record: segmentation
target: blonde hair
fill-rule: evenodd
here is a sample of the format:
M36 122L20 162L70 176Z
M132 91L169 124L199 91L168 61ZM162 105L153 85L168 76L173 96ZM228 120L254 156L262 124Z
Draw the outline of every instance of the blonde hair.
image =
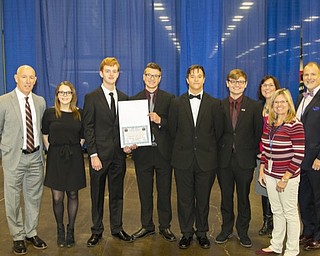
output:
M273 124L277 121L278 117L279 116L275 113L273 108L275 99L280 95L281 95L284 97L288 104L288 111L286 116L284 120L285 123L288 123L292 121L296 120L296 113L294 105L291 94L289 90L285 88L283 88L275 91L271 98L270 106L270 110L268 118L268 123L272 125Z
M100 64L100 71L104 71L103 70L105 66L109 66L114 67L112 66L116 65L119 72L120 68L120 65L118 61L115 57L108 57L104 59L103 59Z
M61 104L59 99L58 97L58 93L61 86L68 86L71 90L72 94L72 98L70 104L70 109L73 114L74 119L77 120L81 120L81 116L79 111L76 105L77 100L77 96L76 91L72 83L68 81L63 81L56 87L55 94L55 106L54 104L55 114L57 118L60 118L61 116L61 112L60 108Z

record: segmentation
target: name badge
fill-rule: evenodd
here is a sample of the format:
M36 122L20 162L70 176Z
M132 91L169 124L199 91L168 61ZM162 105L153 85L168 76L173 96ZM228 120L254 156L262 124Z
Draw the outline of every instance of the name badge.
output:
M273 162L272 159L269 159L268 162L268 172L271 173L272 169Z

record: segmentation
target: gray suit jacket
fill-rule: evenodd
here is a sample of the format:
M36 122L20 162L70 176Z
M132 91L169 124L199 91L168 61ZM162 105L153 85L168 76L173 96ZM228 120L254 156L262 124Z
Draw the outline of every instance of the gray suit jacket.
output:
M14 169L16 168L20 160L22 153L22 149L24 140L23 125L19 103L15 90L1 96L0 97L0 152L2 156L2 164L5 169L9 168ZM43 148L42 143L41 124L41 120L46 107L46 104L44 98L33 93L32 92L32 96L36 112L37 124L39 133L40 151L41 153Z

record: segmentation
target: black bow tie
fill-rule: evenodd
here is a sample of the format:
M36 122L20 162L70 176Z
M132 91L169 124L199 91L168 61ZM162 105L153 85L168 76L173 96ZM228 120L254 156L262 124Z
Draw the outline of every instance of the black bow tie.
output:
M189 94L189 99L197 98L197 99L201 100L201 94L195 95Z
M303 92L303 97L306 98L309 96L313 97L314 95L314 93L312 89L311 91L309 91Z

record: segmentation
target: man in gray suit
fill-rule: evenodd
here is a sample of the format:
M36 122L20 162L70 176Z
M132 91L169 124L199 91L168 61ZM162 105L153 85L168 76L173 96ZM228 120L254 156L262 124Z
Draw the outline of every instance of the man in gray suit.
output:
M35 95L32 90L37 79L33 68L27 65L24 65L19 67L14 77L17 85L14 90L4 95L0 96L0 152L2 156L2 161L4 177L4 189L5 205L7 220L10 232L13 238L13 252L16 254L26 254L27 250L25 242L32 243L36 249L44 249L47 247L46 243L37 236L37 227L43 188L43 162L41 132L41 119L46 106L45 101L42 97ZM25 223L23 223L22 211L20 203L20 197L22 191L24 197Z

